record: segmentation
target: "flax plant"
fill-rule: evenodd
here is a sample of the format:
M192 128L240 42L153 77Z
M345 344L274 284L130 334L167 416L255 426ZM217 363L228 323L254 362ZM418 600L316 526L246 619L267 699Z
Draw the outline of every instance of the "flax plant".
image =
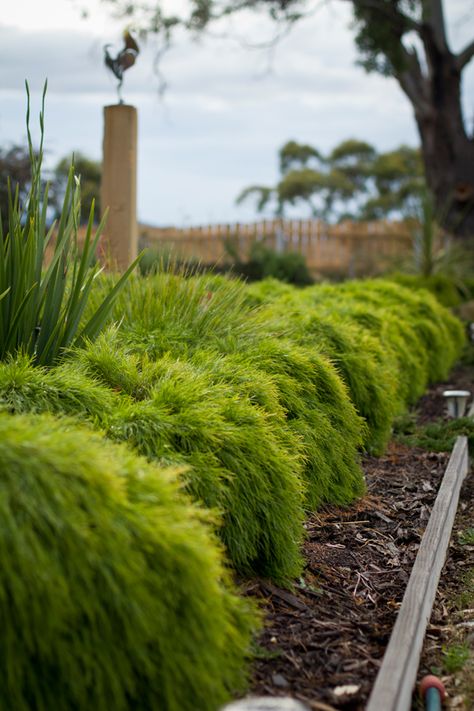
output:
M101 269L95 260L95 253L105 221L105 216L93 235L94 208L92 204L81 253L78 247L78 231L80 216L80 180L74 173L74 165L70 167L60 219L47 230L48 185L44 186L41 175L44 133L44 110L47 82L44 86L39 122L41 133L39 151L34 152L30 128L30 92L26 82L27 102L26 122L31 168L31 183L25 206L20 205L18 185L14 191L8 183L9 208L5 225L0 218L0 359L19 352L27 353L36 364L51 365L59 360L67 348L95 338L105 324L120 290L136 265L136 260L119 279L98 304L85 323L81 322L95 279ZM49 265L45 268L45 258L48 246L54 242L54 248Z

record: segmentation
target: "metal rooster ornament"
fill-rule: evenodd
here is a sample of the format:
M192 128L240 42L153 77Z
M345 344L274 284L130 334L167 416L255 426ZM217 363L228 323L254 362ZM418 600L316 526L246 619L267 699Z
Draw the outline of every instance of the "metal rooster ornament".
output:
M137 43L128 30L123 33L124 47L120 50L115 58L110 55L109 50L110 44L104 45L104 60L106 67L110 69L114 75L118 80L117 90L119 103L123 105L123 99L121 93L121 89L123 82L123 73L135 64L136 58L139 53L139 48Z

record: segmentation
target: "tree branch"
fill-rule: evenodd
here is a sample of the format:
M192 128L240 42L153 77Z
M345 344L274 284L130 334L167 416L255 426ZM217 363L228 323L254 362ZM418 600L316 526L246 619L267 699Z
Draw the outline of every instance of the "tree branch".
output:
M457 68L461 71L470 61L474 55L474 39L456 56L456 62Z
M406 69L395 73L395 75L401 87L411 102L417 114L421 116L427 116L433 111L429 99L429 87L427 78L423 76L423 74L416 49L414 48L410 51L402 47Z

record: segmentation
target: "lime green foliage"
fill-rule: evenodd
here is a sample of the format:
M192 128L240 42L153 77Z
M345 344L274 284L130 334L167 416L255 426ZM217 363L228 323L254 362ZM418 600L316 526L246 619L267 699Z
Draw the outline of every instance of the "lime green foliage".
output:
M158 468L117 445L107 444L102 438L47 416L0 415L0 506L3 532L0 541L2 648L0 655L0 707L24 711L31 709L86 710L166 709L170 711L202 709L213 711L244 683L247 653L256 619L247 602L231 593L219 550L207 526L204 513L192 506L180 492L176 473Z
M184 477L187 489L195 499L218 511L222 519L221 535L234 566L242 573L254 572L287 581L302 569L299 548L302 536L302 507L303 487L300 476L303 458L299 441L289 432L281 415L279 422L241 389L225 384L221 378L211 379L206 368L165 356L152 361L146 356L131 355L127 361L126 352L115 344L108 345L104 337L81 355L82 361L94 376L99 377L108 385L127 394L109 421L107 429L109 437L124 441L151 459L191 465ZM126 361L128 370L120 368Z
M310 509L325 499L347 503L363 491L363 480L358 461L357 449L361 441L362 425L332 365L321 356L290 341L278 342L272 335L281 337L292 331L290 322L283 333L272 325L264 311L247 306L247 288L240 283L219 277L196 277L185 279L171 275L159 275L151 279L130 281L128 300L126 288L116 307L122 310L123 321L118 336L138 353L146 353L152 361L167 352L175 356L192 358L203 349L227 356L239 354L241 365L251 371L262 370L273 379L278 391L279 402L286 412L290 428L305 439L307 505ZM321 383L325 377L334 389L334 400L330 406L323 400ZM293 288L282 284L284 290Z
M45 86L40 117L41 139L39 151L34 152L29 125L29 93L27 84L28 101L27 126L31 166L31 184L24 211L20 204L18 187L14 195L8 185L9 206L8 213L0 223L0 359L19 351L27 353L39 364L50 364L57 361L68 347L96 337L106 321L120 289L135 265L131 266L117 282L97 303L88 320L81 322L99 267L95 262L95 250L104 224L99 225L96 234L92 235L94 208L92 203L85 239L79 256L77 233L80 220L80 184L74 173L74 166L70 166L62 210L57 227L55 223L47 232L46 225L48 197L48 187L43 188L41 173L43 151ZM47 248L53 239L56 243L49 265L43 270Z
M69 362L53 369L32 366L26 357L0 365L0 408L13 413L30 412L48 412L79 417L105 430L112 439L123 440L150 459L189 464L185 479L187 488L194 498L221 513L223 525L219 530L234 564L242 572L255 571L281 580L293 578L301 569L299 546L302 536L302 506L303 486L300 478L304 459L300 441L287 425L284 414L274 415L274 402L269 413L236 388L211 383L205 370L166 357L152 362L147 356L132 355L111 338L100 337L97 342L78 354L81 362ZM271 402L270 393L264 397Z
M257 331L267 333L266 325L258 322L258 316L245 305L245 290L243 284L220 277L204 275L187 278L171 273L153 275L145 279L137 277L130 279L117 299L113 317L120 321L120 336L122 340L138 345L154 358L168 352L184 356L202 346L208 347L217 339L228 338L231 342L244 338L254 338ZM107 291L112 277L104 276L98 282L90 306L92 311Z
M272 300L265 312L269 320L281 330L285 330L290 321L292 339L308 348L324 353L331 361L347 386L352 401L367 423L364 445L373 452L382 452L390 435L392 421L395 413L400 406L392 367L378 339L373 336L344 314L341 303L336 309L315 309L312 294L319 291L315 289L302 292L277 292L282 296ZM251 300L257 298L267 291L268 285L264 283L249 288Z
M422 393L427 382L443 379L459 356L464 340L464 331L461 323L431 295L424 292L414 292L386 280L379 279L354 282L347 282L339 287L326 287L321 290L321 296L314 292L315 298L320 303L328 305L345 299L358 307L364 307L370 316L378 316L382 326L380 334L385 347L390 347L395 351L400 364L400 376L407 368L412 368L411 385L413 392ZM409 358L415 358L418 362L406 363Z
M175 357L191 359L217 385L224 379L234 398L249 399L253 407L263 409L273 428L279 423L278 439L289 452L296 453L295 440L302 441L306 490L306 506L311 509L323 501L349 502L364 490L363 478L358 461L358 450L364 429L334 368L324 357L287 339L279 341L272 337L273 326L263 311L247 306L247 290L244 285L218 277L196 277L185 279L171 275L159 275L150 279L133 281L117 303L123 319L117 338L142 357L146 354L148 361L142 372L152 372L152 362L167 353ZM272 382L272 396L268 396L258 384L259 379L267 384ZM120 366L116 370L124 374L127 369ZM107 366L101 369L110 373L112 369ZM291 443L289 448L284 440L289 438ZM113 386L121 385L117 379ZM203 361L202 351L207 354Z
M279 391L280 401L287 414L289 425L303 440L306 461L305 474L307 488L306 503L308 509L313 510L323 502L346 504L363 493L364 485L357 452L362 442L363 424L356 412L333 366L321 355L288 340L271 338L248 344L243 354L249 366L262 370L273 378Z
M104 424L118 406L118 395L81 371L75 363L67 362L55 368L46 369L40 366L34 366L28 356L22 356L15 359L11 358L5 362L0 362L0 409L13 413L43 413L47 412L62 415L74 416L91 421L100 426Z
M299 291L287 286L277 286L271 281L249 286L247 290L249 303L264 305L264 316L276 334L288 333L293 340L324 353L332 361L348 388L352 401L369 426L364 446L375 453L382 452L389 438L394 417L402 412L407 405L415 402L424 391L428 382L444 378L460 354L464 337L462 324L425 291L415 292L384 280L369 280L361 282L350 282L337 286L316 286Z
M220 522L219 534L236 569L243 573L265 575L284 582L300 573L303 509L313 510L324 502L346 504L365 491L359 460L359 450L383 451L396 414L455 358L461 339L457 321L426 293L415 294L394 284L377 281L334 287L312 287L303 290L270 281L254 288L216 276L160 274L151 277L130 279L117 299L114 316L121 322L77 353L72 361L48 372L34 369L21 359L6 364L0 375L0 396L4 406L16 412L31 408L79 416L104 430L109 438L123 441L150 460L187 466L182 481L194 499L215 511ZM93 299L101 299L111 277L102 277ZM70 396L67 377L75 385Z

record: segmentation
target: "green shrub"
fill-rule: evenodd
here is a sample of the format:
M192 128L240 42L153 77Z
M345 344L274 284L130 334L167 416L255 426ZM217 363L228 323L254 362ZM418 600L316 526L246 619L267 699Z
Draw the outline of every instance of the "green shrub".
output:
M286 581L300 572L299 544L302 536L302 486L300 477L303 461L300 442L287 426L283 416L283 425L235 388L211 385L205 371L170 359L151 361L145 356L132 355L105 336L78 353L78 360L50 369L33 366L26 357L0 364L0 408L12 413L47 412L84 419L107 433L110 439L123 440L150 459L187 464L186 485L193 497L222 513L223 526L218 528L234 564L241 572L255 572Z
M288 251L278 252L261 242L253 242L246 261L236 263L235 268L238 273L252 281L265 279L270 277L296 286L306 286L314 282L303 255L297 252Z
M411 402L423 392L428 382L444 378L460 354L464 338L462 325L450 312L439 304L435 298L425 292L415 292L385 280L380 279L355 282L348 282L338 287L324 287L312 290L315 302L319 305L336 308L343 302L348 313L354 313L355 306L359 315L364 308L370 315L379 317L381 326L380 336L384 341L385 346L394 349L400 363L401 375L405 374L406 384L405 392L412 393Z
M2 643L0 658L0 707L22 711L31 709L86 710L164 709L171 711L200 709L213 711L244 683L247 653L255 618L247 603L230 592L218 549L205 524L204 516L181 495L175 473L158 469L119 446L110 444L90 433L46 417L0 415L0 503L3 534L0 538Z
M365 432L364 447L379 454L385 447L390 435L392 419L401 406L397 391L397 384L393 371L393 362L378 340L338 310L316 310L303 293L294 292L292 300L287 297L272 302L265 312L267 318L283 332L288 328L287 324L291 323L291 338L298 343L323 354L330 359L347 387L350 396L357 410L364 418L368 426Z
M424 292L412 291L394 284L386 280L369 280L359 283L353 282L343 286L343 290L347 289L352 296L383 310L384 316L389 311L400 320L400 310L403 309L403 319L407 321L414 331L428 357L428 380L433 381L445 378L460 354L465 338L462 324L432 296Z
M340 423L331 423L314 386L322 356L286 342L280 346L272 336L282 337L268 320L267 314L246 304L247 290L241 283L218 277L195 277L187 280L169 275L160 275L151 279L131 282L119 304L123 306L125 317L117 337L136 353L147 355L150 361L156 360L166 353L182 358L194 358L202 349L226 356L241 354L240 365L249 370L264 371L273 381L277 389L280 407L284 407L292 432L308 440L305 445L307 494L307 506L311 508L334 495L338 501L347 503L363 490L362 476L358 462L357 447L360 443L363 426L350 402L346 390L341 394L339 381L333 367L324 361L330 383L337 383L337 394L334 412L341 406L345 417L344 434L336 432ZM324 438L329 432L331 441L325 443ZM297 424L304 429L305 434L297 431ZM306 413L305 396L309 399Z
M207 369L168 356L151 361L147 355L131 355L103 338L80 355L84 367L105 384L124 393L120 406L109 420L107 431L109 437L125 441L139 452L151 459L185 463L190 466L185 478L187 489L195 499L218 511L222 520L221 535L233 564L241 573L255 573L286 581L301 572L299 548L303 531L302 487L301 476L302 462L301 445L274 416L248 397L243 390L224 383L222 377L212 380Z
M253 342L249 341L244 347L237 349L246 365L265 373L272 378L278 390L280 403L286 412L288 422L292 430L303 440L305 459L306 505L309 510L314 510L323 502L346 504L364 492L364 484L359 462L358 450L363 440L364 426L348 396L347 392L331 363L320 354L310 349L299 346L287 339L268 338Z
M209 347L216 338L228 338L231 342L243 338L254 338L256 332L265 333L265 324L259 323L257 313L245 304L245 287L241 282L220 277L205 275L186 278L168 272L144 278L135 277L129 280L118 299L112 318L120 322L119 336L121 340L138 347L141 351L145 350L154 359L168 352L183 356L201 346ZM108 288L111 276L104 276L99 281L89 308L94 309Z

